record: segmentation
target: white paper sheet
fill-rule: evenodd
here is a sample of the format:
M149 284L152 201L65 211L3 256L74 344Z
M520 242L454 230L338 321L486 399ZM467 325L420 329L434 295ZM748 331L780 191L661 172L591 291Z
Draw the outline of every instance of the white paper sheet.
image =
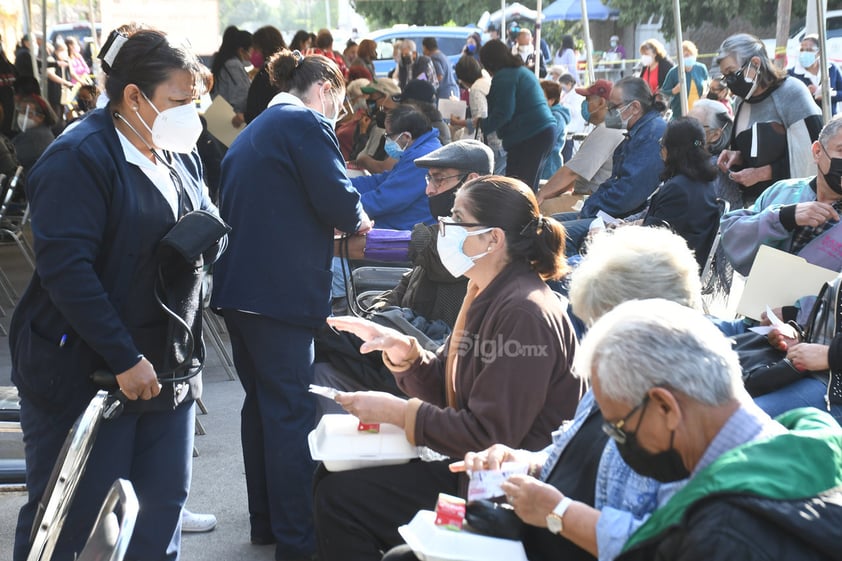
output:
M234 108L221 96L216 96L204 115L207 122L208 131L216 138L226 146L229 147L242 130L246 127L244 123L240 128L236 128L231 124L235 114Z

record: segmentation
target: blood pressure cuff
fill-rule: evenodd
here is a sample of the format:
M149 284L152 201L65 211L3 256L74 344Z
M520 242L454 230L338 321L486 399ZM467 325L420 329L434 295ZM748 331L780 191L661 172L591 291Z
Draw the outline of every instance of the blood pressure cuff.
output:
M232 229L221 218L205 210L195 210L185 214L159 242L159 249L167 248L173 250L184 258L189 263L196 262L203 253L217 244Z

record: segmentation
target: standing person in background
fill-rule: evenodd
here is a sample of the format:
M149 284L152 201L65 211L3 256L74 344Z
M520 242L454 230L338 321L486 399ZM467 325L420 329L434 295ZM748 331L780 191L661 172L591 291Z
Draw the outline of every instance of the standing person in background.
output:
M17 79L16 71L14 65L7 57L0 39L0 106L3 110L3 117L0 121L0 133L8 138L12 135L14 119L15 99L15 86Z
M368 71L371 77L370 80L373 80L376 75L376 71L373 62L377 57L377 46L376 42L370 39L363 39L360 43L357 50L357 56L350 64L349 73L354 66L362 66Z
M685 71L688 105L688 110L692 108L695 102L703 97L709 77L706 66L697 62L698 49L695 44L690 41L682 42L683 57L682 61ZM679 69L677 65L671 68L667 73L662 86L664 93L670 96L670 108L672 112L672 119L682 116L679 77Z
M334 230L364 234L372 226L361 205L359 193L350 185L333 127L345 98L344 78L335 63L326 57L282 50L270 59L267 69L276 87L287 91L274 97L263 115L239 134L222 163L221 212L236 233L230 239L229 252L215 270L212 306L221 310L231 337L235 365L245 392L241 431L249 505L252 544L276 544L275 560L309 559L316 550L312 513L312 481L314 466L307 449L307 435L315 423L315 397L307 392L313 376L313 336L330 312L331 263Z
M463 49L462 53L467 54L473 57L479 62L479 52L482 46L482 39L480 33L474 32L466 39L466 43ZM489 34L491 34L491 30L489 28Z
M609 42L609 47L608 53L614 53L618 55L619 60L623 60L627 57L625 49L617 35L611 35Z
M488 98L489 116L480 122L485 133L497 133L508 153L506 175L520 179L537 192L541 169L554 143L555 122L537 79L523 64L521 57L513 54L501 41L489 41L481 48L480 57L483 65L493 78Z
M820 108L822 104L821 65L824 57L821 51L818 35L810 34L805 36L801 42L800 51L796 65L788 69L788 74L803 82L807 87ZM834 63L827 60L829 82L830 86L831 100L830 104L831 115L837 115L837 104L842 98L842 70Z
M565 143L566 131L571 118L570 111L564 106L560 104L561 88L559 83L547 80L542 80L540 84L543 90L552 114L556 121L554 144L546 161L541 175L541 179L549 179L562 165L562 160L561 151Z
M320 29L316 37L314 45L305 53L309 55L322 55L333 61L338 67L344 78L347 80L348 74L348 70L344 60L341 55L337 54L333 49L333 37L331 33L328 29Z
M433 63L439 84L437 91L437 97L440 99L447 99L458 96L458 88L451 64L447 57L439 50L437 40L433 37L425 37L422 42L423 54L431 59Z
M228 102L233 107L235 114L231 122L233 127L238 128L245 122L245 113L250 85L250 81L244 65L249 64L251 60L253 38L250 32L231 26L224 32L222 44L214 57L211 69L214 78L212 96L220 96Z
M522 27L515 36L515 44L512 48L512 54L520 57L524 65L534 73L536 59L539 59L539 77L543 78L547 75L546 68L546 62L544 56L541 56L541 50L536 51L532 34L530 30Z
M271 56L278 52L286 46L281 32L273 26L265 26L258 29L253 35L253 46L252 53L250 58L253 66L259 70L253 79L248 91L244 119L246 123L250 123L265 109L272 98L281 91L278 86L273 85L266 65Z
M570 113L570 121L567 127L567 133L584 133L588 124L583 115L582 109L584 97L577 92L575 77L568 73L563 73L558 80L561 87L561 93L560 104L566 107ZM565 141L562 151L562 162L566 163L573 157L574 147L574 140L571 138Z
M640 61L641 69L640 76L649 86L652 92L656 95L660 94L664 81L668 72L674 65L668 56L662 43L656 39L652 38L647 40L642 43L639 50L641 56Z
M81 52L79 44L76 38L72 36L68 36L65 41L67 47L67 51L71 81L74 85L78 82L85 84L91 84L91 71Z
M438 78L432 61L429 57L422 55L418 56L416 43L412 40L406 39L396 44L397 64L397 78L399 86L403 90L411 80L419 79L427 81L433 84L434 88L438 88Z
M570 35L564 35L560 46L553 61L554 64L564 67L564 72L569 73L574 79L577 86L579 82L577 64L577 59L573 37Z
M37 49L33 49L32 37L32 33L26 33L21 39L18 47L15 52L15 59L14 66L17 72L18 77L34 77L33 55L37 54Z
M506 153L497 133L485 133L480 126L480 121L488 117L488 101L487 97L491 87L491 78L483 72L477 59L469 55L463 55L455 66L455 73L462 86L468 89L470 117L463 120L453 115L449 117L454 125L466 127L468 134L476 136L490 147L494 154L494 174L501 175L505 172L506 164Z
M305 53L312 47L310 37L310 33L304 30L298 30L294 35L290 43L289 48L292 51L297 50L302 53Z

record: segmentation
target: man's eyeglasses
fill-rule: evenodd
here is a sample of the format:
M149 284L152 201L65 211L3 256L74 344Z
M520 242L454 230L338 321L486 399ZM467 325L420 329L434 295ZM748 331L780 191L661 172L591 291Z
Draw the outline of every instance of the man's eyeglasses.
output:
M624 429L625 425L638 410L645 407L649 400L649 395L647 394L639 404L635 407L622 419L616 422L605 421L602 426L603 432L613 439L619 444L624 444L627 439L627 431Z
M625 110L632 102L631 102L619 104L608 103L607 108L608 112L612 111L617 110L621 112Z
M439 234L442 238L446 237L446 232L447 226L456 226L464 228L469 227L486 227L486 225L480 223L462 222L458 222L448 218L440 217L438 221Z
M465 174L459 174L448 176L434 176L428 173L425 177L427 183L433 185L437 187L442 185L442 183L448 180L456 178L460 178L465 177Z

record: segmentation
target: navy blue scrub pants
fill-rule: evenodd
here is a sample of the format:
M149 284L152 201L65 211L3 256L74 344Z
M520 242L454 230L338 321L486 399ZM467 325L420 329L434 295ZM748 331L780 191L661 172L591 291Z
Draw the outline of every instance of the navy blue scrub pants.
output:
M266 542L277 541L275 559L294 559L310 557L316 550L313 523L312 486L315 465L310 456L306 437L314 426L316 409L315 396L307 391L313 377L314 345L314 329L289 325L265 316L224 309L223 314L230 335L234 360L238 375L246 394L241 412L241 435L247 485L252 541Z
M51 561L72 561L83 547L108 491L116 479L123 478L131 481L139 501L139 515L125 560L151 561L178 560L181 537L181 512L187 498L191 478L194 429L194 402L189 400L173 410L138 413L124 413L116 419L102 421L90 456ZM26 454L28 501L20 510L15 542L14 561L25 561L29 548L29 536L39 500L43 494L61 447L76 417L72 413L52 414L36 407L28 400L22 397L20 415Z

